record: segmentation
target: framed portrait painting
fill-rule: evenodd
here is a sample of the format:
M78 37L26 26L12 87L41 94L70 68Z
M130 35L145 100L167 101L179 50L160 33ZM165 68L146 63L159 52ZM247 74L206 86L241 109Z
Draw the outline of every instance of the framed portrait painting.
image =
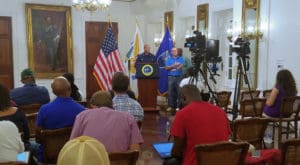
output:
M29 66L35 73L35 77L40 78L51 78L62 75L64 73L68 72L73 73L73 62L72 39L71 16L71 8L66 6L58 6L35 4L26 4L26 14L27 36L28 53L29 61Z

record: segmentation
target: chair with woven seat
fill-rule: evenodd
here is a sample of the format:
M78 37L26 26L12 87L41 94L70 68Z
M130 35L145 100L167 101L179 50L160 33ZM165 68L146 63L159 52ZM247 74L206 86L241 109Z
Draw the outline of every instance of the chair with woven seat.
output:
M273 89L266 89L268 90L263 90L263 97L267 99L267 97L268 99L271 94L272 90Z
M260 93L260 91L258 90L253 90L251 91L242 91L240 97L240 102L246 100L251 100L251 94L253 99L255 98L258 98Z
M249 147L249 144L246 142L237 142L221 141L223 142L219 142L211 144L204 144L196 145L195 148L197 163L199 165L206 165L211 164L218 165L216 164L229 165L243 165L245 160L246 155Z
M37 117L37 113L33 113L29 114L26 114L26 116L28 123L30 135L30 138L35 138L36 128L37 127L36 124Z
M21 110L26 114L28 114L37 113L42 105L43 104L34 103L36 104L32 104L19 106L20 111Z
M299 165L300 163L300 139L291 139L284 141L282 144L281 150L282 152L282 165Z
M281 146L282 139L282 135L286 134L286 139L288 139L290 134L290 133L294 133L294 137L297 138L298 136L298 125L300 106L300 96L294 96L290 97L284 97L282 100L282 102L280 108L280 116L277 118L268 117L272 120L273 124L273 134L275 133L275 129L278 125L278 146ZM286 123L286 127L284 131L284 123ZM293 124L295 126L292 126L292 122ZM274 135L273 137L273 142L274 140Z
M216 92L216 93L218 104L219 107L223 108L226 113L228 113L228 107L230 100L230 99L232 92L230 91L219 91L221 92Z
M56 129L52 130L38 129L36 131L36 141L42 145L43 147L43 163L47 164L48 163L56 163L58 156L60 151L64 145L69 139L71 134L72 128L73 127L67 127L65 128Z
M252 102L252 100L244 100L240 102L240 109L239 111L242 118L247 117L262 117L263 109L266 102L266 99L264 98L254 98ZM254 108L253 104L254 106L255 104L255 110Z
M117 152L109 153L110 165L135 165L138 159L139 155L139 151L135 150L136 151L119 152Z
M236 120L235 120L233 124L233 133L232 140L235 141L246 141L251 144L257 149L261 149L265 148L264 146L264 142L263 140L265 131L268 125L269 119L265 118L260 118L254 117L252 118Z

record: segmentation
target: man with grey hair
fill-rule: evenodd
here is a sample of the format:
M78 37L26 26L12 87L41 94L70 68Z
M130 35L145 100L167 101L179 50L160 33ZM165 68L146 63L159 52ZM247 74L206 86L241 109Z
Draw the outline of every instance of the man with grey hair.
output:
M140 143L143 143L143 139L136 122L133 116L126 112L118 111L113 110L113 105L111 97L109 93L103 91L99 91L94 93L91 99L90 104L92 108L91 110L87 110L79 114L76 118L71 135L70 139L72 139L81 136L89 136L97 139L103 143L105 147L108 152L120 152L130 150L139 150Z

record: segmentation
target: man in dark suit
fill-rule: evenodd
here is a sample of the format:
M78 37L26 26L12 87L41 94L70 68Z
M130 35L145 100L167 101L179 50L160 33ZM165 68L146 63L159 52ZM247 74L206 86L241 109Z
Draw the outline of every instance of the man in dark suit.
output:
M147 44L145 44L144 47L144 52L141 54L139 54L136 60L135 66L136 68L136 64L139 63L152 63L156 62L156 60L155 56L151 53L150 52L150 46Z

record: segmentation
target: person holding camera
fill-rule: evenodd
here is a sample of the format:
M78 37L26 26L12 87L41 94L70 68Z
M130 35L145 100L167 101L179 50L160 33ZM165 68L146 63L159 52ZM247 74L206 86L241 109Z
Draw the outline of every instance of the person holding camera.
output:
M182 56L179 56L177 49L177 48L173 47L171 51L172 51L172 55L166 62L165 68L168 72L168 106L167 111L171 111L174 112L178 105L179 87L179 85L183 72L182 70L184 61Z

